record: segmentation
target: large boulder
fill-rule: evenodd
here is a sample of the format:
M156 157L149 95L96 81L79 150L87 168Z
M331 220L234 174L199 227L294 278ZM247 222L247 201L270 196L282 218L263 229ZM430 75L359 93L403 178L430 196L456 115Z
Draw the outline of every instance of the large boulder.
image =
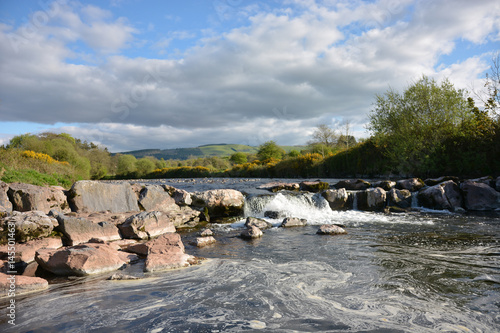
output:
M59 223L57 230L61 231L64 235L64 240L67 245L72 246L88 242L91 239L95 239L103 241L108 241L119 240L121 237L118 228L112 223L105 221L95 223L84 218L79 218L71 216L67 216L60 214L56 216Z
M73 275L82 276L107 272L116 270L122 267L126 262L119 256L118 252L110 246L105 244L89 243L55 250L43 249L37 251L35 259L38 264L44 269L57 275Z
M443 177L435 178L431 178L425 179L424 183L428 186L433 186L441 183L450 180L458 184L459 183L459 179L458 177L450 176L441 176Z
M446 210L457 211L462 209L462 199L459 187L453 180L447 180L449 181L442 182L436 185L421 189L418 194L418 202L420 206L427 208L439 210Z
M378 187L382 188L386 191L389 191L396 186L396 182L395 181L387 180L381 180L383 181L379 181L372 183L373 188L374 187Z
M307 225L307 221L306 219L302 219L295 217L286 217L282 222L281 227L285 228L294 227L300 227L305 226Z
M14 211L11 215L1 220L1 224L4 230L3 233L4 238L6 237L8 232L14 228L15 234L15 238L17 242L24 242L41 237L46 237L50 235L55 227L59 224L56 219L48 216L42 211L36 211L20 212Z
M192 204L192 200L191 195L190 193L184 190L175 188L171 186L167 185L163 185L162 187L166 190L175 201L176 204L180 206L188 206Z
M417 178L409 178L411 179L406 179L397 181L396 184L396 188L401 190L406 189L404 190L409 190L410 192L414 192L419 190L425 186L425 184L421 179Z
M317 193L318 192L329 189L329 184L325 182L317 181L304 181L299 184L300 186L300 190L304 191L313 192Z
M205 208L208 210L208 214L212 217L223 217L238 216L243 214L243 208L245 200L243 194L237 190L227 189L218 189L216 190L210 190L203 192L197 192L192 194L191 196L193 200L192 206L201 208Z
M49 237L45 238L34 240L28 242L15 245L15 249L14 262L22 262L29 263L35 261L35 252L43 248L54 249L62 248L63 244L61 238L57 237ZM0 246L0 259L8 259L9 249L9 245Z
M179 210L179 206L177 205L175 201L170 195L164 188L158 185L150 185L152 186L147 186L140 192L139 201L140 206L146 211L166 211Z
M79 181L75 182L69 192L69 202L73 211L78 212L90 212L109 211L113 213L117 213L133 211L139 211L137 197L130 184L125 182L116 184L112 183L107 183L96 181L87 181Z
M391 190L386 193L387 197L387 206L392 207L397 207L401 208L406 209L411 207L412 195L410 191L408 190L400 190L393 188Z
M187 267L196 262L196 258L185 253L185 249L179 234L175 233L171 233L167 234L164 234L145 243L128 246L128 251L143 255L147 255L144 271L149 272Z
M153 211L151 212L142 212L130 217L122 224L118 226L124 238L141 239L149 239L162 234L168 233L172 233L176 231L175 226L170 217L170 216L165 213L157 211Z
M70 210L65 193L63 188L59 187L45 187L28 184L18 183L13 183L9 185L8 196L12 204L14 210L23 212L27 211L36 210L41 211L47 214L50 210L54 209L63 212L69 212Z
M499 205L500 197L500 193L495 190L487 184L468 181L461 183L460 188L463 194L464 201L464 205L467 210L474 210L481 211L494 210L500 208L500 203Z
M42 278L36 277L32 277L17 275L8 275L0 272L0 297L9 295L10 292L14 292L15 295L27 293L47 289L48 287L48 281Z
M12 204L9 199L7 192L8 192L9 186L8 184L2 181L0 181L0 213L3 213L8 212L6 213L12 212Z
M339 210L348 209L347 205L349 197L349 196L345 188L340 188L342 189L332 190L327 190L323 192L322 191L322 196L326 199L329 205L332 210Z
M253 217L247 217L245 224L246 229L247 228L252 228L250 227L254 226L260 229L267 229L272 227L272 224L269 222L265 221L265 220Z
M358 209L364 211L381 211L385 208L386 200L387 195L385 190L377 187L378 188L370 188L364 191L357 192L357 199Z
M364 180L360 179L347 179L349 180L344 180L339 182L335 184L335 188L340 189L340 188L344 188L347 190L365 190L370 187L372 187L370 183Z

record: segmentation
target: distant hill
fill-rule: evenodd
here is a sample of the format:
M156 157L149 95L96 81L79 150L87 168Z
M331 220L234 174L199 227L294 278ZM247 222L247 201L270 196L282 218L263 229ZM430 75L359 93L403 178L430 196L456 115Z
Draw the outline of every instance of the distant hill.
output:
M172 159L185 160L190 158L207 157L215 156L224 157L229 156L236 152L241 152L253 154L257 153L258 147L239 144L208 144L193 148L158 149L147 149L124 152L119 153L122 154L129 154L134 156L137 158L141 158L147 156L152 156L158 158L167 160ZM294 149L299 151L305 148L305 146L281 146L284 150L288 152Z

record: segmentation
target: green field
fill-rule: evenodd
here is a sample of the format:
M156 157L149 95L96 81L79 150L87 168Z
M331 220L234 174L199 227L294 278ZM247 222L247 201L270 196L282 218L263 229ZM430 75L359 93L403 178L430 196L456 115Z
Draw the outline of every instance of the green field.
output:
M219 157L226 157L230 156L236 152L242 152L250 154L256 154L259 148L257 147L239 144L210 144L208 145L204 145L194 148L158 149L148 149L123 152L120 154L129 154L134 156L137 158L141 158L147 156L152 156L161 159L169 160L173 159L184 160L191 158L218 156ZM281 146L287 153L294 149L299 151L306 148L305 146Z

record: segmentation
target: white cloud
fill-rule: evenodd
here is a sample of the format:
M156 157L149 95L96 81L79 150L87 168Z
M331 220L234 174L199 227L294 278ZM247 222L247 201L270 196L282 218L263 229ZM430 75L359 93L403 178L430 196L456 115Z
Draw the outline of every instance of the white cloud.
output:
M321 3L311 1L295 1L285 8L263 10L263 6L230 7L250 19L248 24L219 35L212 30L204 30L197 46L186 51L179 60L163 59L129 58L119 54L103 57L107 53L115 53L131 44L138 31L124 18L114 19L109 12L93 6L62 8L55 18L12 46L12 37L22 33L6 25L0 25L0 55L2 74L0 78L0 121L19 120L50 124L57 122L89 124L64 129L75 135L96 136L96 141L121 150L151 147L163 148L217 142L245 142L259 144L258 139L267 137L286 143L305 143L314 125L334 119L347 118L353 120L356 133L360 133L375 94L386 90L391 86L398 90L422 74L440 77L447 76L460 88L465 88L478 79L485 67L485 61L480 55L448 65L440 66L439 57L455 53L457 40L465 40L474 43L484 43L498 38L500 11L496 1L429 1L423 2L383 0L375 3L328 1ZM71 65L66 59L81 56L72 52L71 43L83 41L92 47L101 60L92 65ZM193 32L180 30L172 32L157 43L156 47L165 48L175 39L194 38Z

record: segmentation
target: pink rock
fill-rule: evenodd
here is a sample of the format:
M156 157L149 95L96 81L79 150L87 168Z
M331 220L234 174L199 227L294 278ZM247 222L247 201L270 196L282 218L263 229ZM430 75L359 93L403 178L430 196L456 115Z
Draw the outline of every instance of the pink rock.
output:
M193 256L183 253L178 253L176 254L171 254L167 255L163 254L152 254L148 255L145 265L144 272L150 272L188 267L196 262Z
M0 296L8 296L10 291L15 293L15 295L20 294L41 290L48 288L48 282L44 279L37 277L32 277L16 275L8 275L0 272Z
M82 276L107 272L116 270L123 266L126 262L119 256L118 252L108 245L104 244L83 244L71 247L67 247L59 250L54 250L42 249L37 252L35 259L42 268L57 275L73 275Z
M250 226L250 227L246 229L242 232L240 236L243 238L248 239L252 239L259 238L263 236L263 232L257 227L255 226Z
M174 224L168 214L157 211L150 212L142 212L136 215L130 217L122 224L118 226L124 238L143 239L147 239L166 233L172 233L176 231Z
M69 212L70 210L64 190L59 187L45 187L28 184L16 183L9 184L8 194L13 205L13 209L17 211L25 211L38 210L48 214L50 210L54 209L63 212Z
M197 237L194 244L198 247L203 247L216 243L216 239L212 236L207 236L203 237Z
M175 233L170 233L168 234L164 234L158 237L147 242L133 245L129 246L127 250L141 255L158 254L175 254L184 253L185 248L183 243L179 234Z
M15 262L24 262L29 263L35 260L35 252L43 248L52 249L57 249L63 246L62 240L57 237L49 237L47 238L39 239L20 244L15 244ZM8 256L8 245L0 246L0 257L6 259Z

